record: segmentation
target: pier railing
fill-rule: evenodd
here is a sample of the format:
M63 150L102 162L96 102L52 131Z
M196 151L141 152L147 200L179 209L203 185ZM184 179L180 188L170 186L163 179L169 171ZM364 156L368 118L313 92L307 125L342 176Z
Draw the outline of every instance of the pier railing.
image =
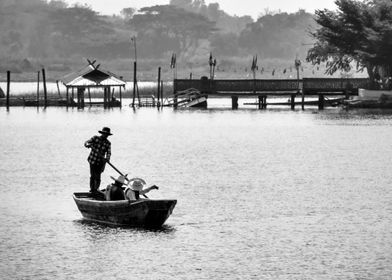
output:
M368 88L369 84L369 79L365 78L347 78L349 79L343 78L303 78L303 88L304 94L334 93L333 92L339 93L343 93L347 91L351 91L351 93L355 95L358 94L358 88Z
M176 79L174 81L174 94L192 88L199 90L202 93L209 95L228 95L232 94L239 95L258 95L279 93L284 94L290 94L302 92L306 95L331 94L345 94L348 92L353 95L358 94L358 88L367 88L368 86L369 80L365 78L352 78L348 79L336 78L304 78L299 80L293 79L258 79L236 80L214 80L204 79L198 80Z

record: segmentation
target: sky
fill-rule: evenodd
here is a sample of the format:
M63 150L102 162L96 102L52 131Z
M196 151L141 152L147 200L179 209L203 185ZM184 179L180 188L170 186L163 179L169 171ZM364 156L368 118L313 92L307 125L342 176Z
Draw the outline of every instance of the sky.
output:
M336 10L335 0L205 0L205 4L215 3L219 3L220 9L231 15L243 16L244 15L250 15L256 20L259 15L265 12L266 8L272 11L279 11L291 13L297 11L300 9L304 9L308 12L313 13L315 9L322 9L326 8L332 10ZM138 8L159 5L165 5L169 4L170 0L93 0L66 0L67 3L72 4L76 3L87 4L92 7L95 11L106 15L119 14L122 9L127 7Z

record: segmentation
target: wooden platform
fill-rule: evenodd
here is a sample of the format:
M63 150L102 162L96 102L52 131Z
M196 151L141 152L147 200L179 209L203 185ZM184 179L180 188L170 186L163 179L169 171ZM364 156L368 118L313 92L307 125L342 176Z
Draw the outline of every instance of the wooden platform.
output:
M370 81L366 78L314 78L292 79L257 79L235 80L212 80L205 77L199 80L175 79L173 83L173 95L175 99L188 89L195 89L201 93L199 94L207 97L211 96L228 97L232 99L232 109L238 109L238 97L258 97L257 105L259 109L267 108L267 96L289 97L290 101L286 103L282 103L279 105L289 105L293 110L298 103L295 100L296 97L302 97L302 107L310 103L305 100L308 97L318 96L318 101L311 101L312 104L316 103L321 110L328 104L325 99L326 96L343 96L347 99L351 96L357 96L359 88L367 88Z

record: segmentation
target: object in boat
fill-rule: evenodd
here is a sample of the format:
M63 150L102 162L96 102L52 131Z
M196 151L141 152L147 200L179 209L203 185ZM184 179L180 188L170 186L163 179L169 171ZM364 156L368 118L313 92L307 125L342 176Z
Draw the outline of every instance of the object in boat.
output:
M127 200L113 201L105 201L94 199L89 192L82 192L78 193L74 193L73 198L84 219L113 225L150 227L161 227L171 214L178 200L163 200L141 199L131 202Z

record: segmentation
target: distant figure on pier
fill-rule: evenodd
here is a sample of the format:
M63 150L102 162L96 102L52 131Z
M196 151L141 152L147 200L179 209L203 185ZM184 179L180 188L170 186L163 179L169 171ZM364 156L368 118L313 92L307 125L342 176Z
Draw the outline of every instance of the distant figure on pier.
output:
M0 98L5 98L5 94L1 87L0 88Z
M143 179L139 178L133 178L129 180L129 183L130 187L126 188L125 193L125 197L128 201L132 201L140 199L140 195L143 195L154 189L159 189L158 186L154 185L143 190L143 188L146 184L146 183Z
M102 131L97 131L102 135L98 136L94 136L90 139L85 142L84 146L87 148L91 148L91 151L87 159L90 165L90 192L100 198L102 198L98 190L101 182L101 173L104 171L106 162L110 160L111 152L111 144L109 140L108 141L108 136L113 135L108 127L103 127Z
M105 194L106 200L110 201L121 200L125 200L124 191L125 188L123 186L125 182L125 177L123 176L119 176L117 179L113 177L111 177L114 181L115 182L107 186Z

